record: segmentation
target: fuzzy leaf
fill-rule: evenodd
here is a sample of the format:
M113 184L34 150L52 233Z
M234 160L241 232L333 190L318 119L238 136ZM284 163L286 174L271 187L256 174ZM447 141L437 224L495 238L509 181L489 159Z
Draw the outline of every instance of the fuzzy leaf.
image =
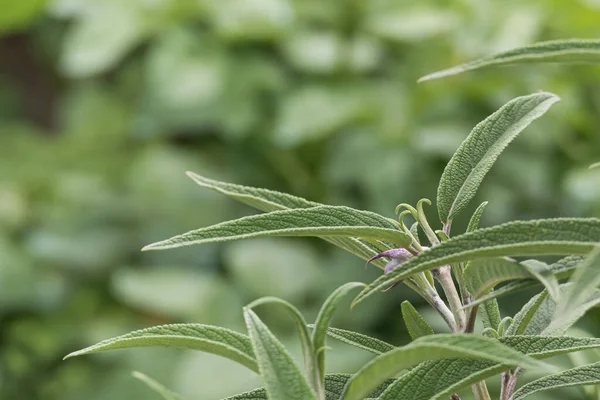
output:
M302 346L306 373L313 387L318 393L321 387L320 382L321 382L319 372L315 349L309 330L308 330L306 321L298 309L288 302L276 297L264 297L254 301L246 306L248 308L253 308L259 305L271 303L282 305L289 313L294 320L296 324Z
M478 298L489 292L489 290L494 288L498 284L507 280L524 279L532 279L531 274L516 261L506 258L492 258L488 259L475 260L469 263L465 269L463 274L466 286L473 297Z
M401 304L401 308L404 321L410 336L413 341L423 336L432 335L435 333L429 325L412 305L409 301L405 301Z
M231 240L275 236L332 236L357 237L388 241L400 247L407 247L411 242L410 236L399 230L393 221L378 214L366 211L362 211L342 206L319 206L310 208L276 211L269 213L250 216L191 231L187 233L159 242L146 246L142 250L151 250L166 249L198 244Z
M600 247L596 247L588 256L578 269L575 271L570 280L571 284L565 294L564 299L558 303L554 319L559 320L568 317L572 310L577 308L588 300L590 296L600 284Z
M265 212L321 206L324 204L314 202L288 194L261 188L257 188L222 182L210 179L191 172L187 172L188 176L201 186L217 191L245 204ZM380 252L380 251L369 244L355 238L337 237L319 237L365 260L369 259ZM371 263L382 269L383 269L386 263L384 260L379 259Z
M538 392L567 387L600 384L600 362L592 364L574 368L555 374L538 379L523 386L513 394L511 400L520 400Z
M511 282L486 294L479 298L472 301L468 306L471 307L508 294L512 294L518 291L537 286L540 284L537 280L524 280L515 282ZM578 266L580 265L584 258L579 256L568 256L550 265L550 268L557 279L563 279L569 277Z
M551 298L556 301L559 299L559 284L557 278L553 274L551 267L547 264L537 260L526 260L520 264L536 279L541 283L542 283Z
M513 322L506 332L506 336L515 335L522 335L526 331L528 326L532 320L542 304L546 300L548 293L546 289L544 291L530 299L514 317Z
M467 233L472 232L478 229L482 215L488 203L486 200L485 202L481 203L475 211L471 217L466 230Z
M181 396L171 391L163 385L146 375L137 371L132 372L132 374L135 378L139 380L148 386L152 390L161 396L165 400L183 400Z
M435 79L458 74L463 72L492 66L511 65L525 63L558 62L565 63L592 62L596 62L600 61L600 40L594 39L570 39L566 40L558 40L542 42L532 45L513 49L440 71L429 74L419 79L419 82Z
M325 377L325 384L324 382L326 400L339 400L347 381L353 376L350 374L336 373L334 374L327 374ZM230 397L222 400L267 400L267 395L264 388L261 388ZM382 384L374 391L369 395L368 399L372 398L376 398L395 380L388 380Z
M542 92L513 99L475 127L453 156L447 165L440 180L437 193L437 203L440 220L445 223L451 221L457 214L463 210L474 196L483 179L505 147L522 131L532 122L544 114L559 98L554 94Z
M445 241L402 264L389 273L378 278L359 294L352 304L355 305L374 293L380 290L387 288L397 282L413 274L447 264L491 257L547 255L576 254L585 254L592 250L600 239L600 219L592 218L558 218L554 219L523 221L516 221L467 233Z
M364 287L365 285L359 282L351 282L343 285L335 290L328 298L322 306L316 319L312 336L312 342L317 353L318 370L320 374L321 378L323 378L325 374L325 341L330 321L337 306L344 296L348 294L352 290L358 287Z
M269 330L252 310L248 308L244 308L244 316L249 334L258 363L261 377L265 385L269 399L310 400L317 400L317 396L314 392L289 353L278 339Z
M373 337L347 330L329 327L327 330L327 335L342 342L378 355L387 352L396 348L397 347ZM309 325L309 327L314 327L314 325Z
M547 365L509 348L494 340L471 334L440 334L422 337L405 346L394 349L377 357L368 363L362 368L349 380L344 393L344 400L361 400L380 384L386 380L395 376L404 369L410 368L426 361L450 358L466 358L476 360L487 360L509 365L547 369Z
M399 378L380 396L379 400L409 399L414 400L446 400L452 394L481 380L497 375L508 368L507 366L490 361L459 358L457 359L446 359L426 362L418 366ZM512 336L500 338L499 341L508 347L535 358L542 359L562 354L589 349L600 348L600 339L592 338L568 337Z
M81 350L69 354L65 358L111 350L138 347L176 347L197 350L218 355L235 361L258 373L258 368L250 340L246 335L227 329L214 326L198 324L172 324L157 326L131 332L127 334L106 340Z

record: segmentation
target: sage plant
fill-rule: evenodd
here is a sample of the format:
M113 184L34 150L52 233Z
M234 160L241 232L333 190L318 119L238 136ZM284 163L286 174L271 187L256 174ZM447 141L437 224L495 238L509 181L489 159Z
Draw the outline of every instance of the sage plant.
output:
M324 205L280 192L215 181L188 171L188 176L201 185L265 212L202 228L147 246L143 250L161 250L212 242L274 236L317 236L383 270L381 276L369 284L353 282L342 285L326 299L314 323L309 325L300 312L286 301L270 297L258 299L242 309L248 334L202 324L177 324L152 327L107 340L73 353L67 357L127 347L162 346L182 347L217 354L245 366L261 376L264 387L228 399L316 400L407 399L415 400L458 399L469 389L477 400L491 399L484 379L497 376L501 387L500 400L521 400L537 392L572 386L600 384L600 362L559 371L545 360L554 356L600 347L600 339L566 335L569 328L600 300L600 218L559 218L516 221L485 228L478 227L487 202L482 203L470 217L466 232L452 232L453 221L462 216L488 171L508 144L560 99L555 94L540 92L515 98L476 126L451 158L440 179L436 203L440 222L427 220L423 208L432 203L426 198L413 205L402 203L396 209L396 218L347 207ZM330 327L330 320L341 298L360 287L351 307L402 283L417 293L442 316L452 333L437 333L407 300L400 309L412 341L401 348L361 333ZM422 81L488 66L526 62L594 60L600 56L600 41L567 40L543 43L514 50L426 76ZM303 351L303 366L297 365L288 351L254 312L256 307L268 304L286 308L298 328ZM373 353L375 357L353 374L325 374L326 337L333 338ZM514 315L502 317L497 299L526 288L539 286L541 290ZM136 375L168 400L178 396L142 374ZM519 387L519 377L534 370L540 378ZM551 265L533 258L543 256L564 256ZM484 328L476 333L475 319L480 318Z

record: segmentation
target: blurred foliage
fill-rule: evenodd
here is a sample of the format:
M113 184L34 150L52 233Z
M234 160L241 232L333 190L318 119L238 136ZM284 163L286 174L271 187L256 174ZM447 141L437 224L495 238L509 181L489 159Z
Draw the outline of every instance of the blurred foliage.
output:
M443 165L474 125L511 98L541 89L559 94L564 100L520 137L491 172L477 198L491 201L482 224L489 225L517 218L600 215L600 170L586 167L600 158L600 74L597 66L535 66L489 70L416 86L416 79L425 73L494 52L547 39L600 36L600 2L592 0L462 0L451 2L439 0L2 0L0 15L0 399L147 399L149 390L130 377L130 370L141 370L190 399L214 399L257 386L258 379L230 362L207 355L169 350L126 351L61 362L62 355L100 340L152 324L189 321L243 328L240 306L261 295L276 295L296 303L311 319L329 291L344 281L373 279L379 272L365 269L360 261L316 240L264 240L141 254L142 245L200 226L248 214L251 210L196 186L182 174L189 169L216 179L276 189L323 202L353 206L393 216L394 205L433 196ZM398 344L409 340L400 317L400 300L407 299L420 307L414 294L401 287L351 312L343 307L334 325L373 334ZM352 372L370 356L333 342L329 365L331 371ZM295 341L292 324L275 309L260 313L291 347ZM505 312L514 312L527 294L504 301ZM585 325L591 332L600 333L600 325L593 315ZM440 325L431 313L424 313L435 328Z

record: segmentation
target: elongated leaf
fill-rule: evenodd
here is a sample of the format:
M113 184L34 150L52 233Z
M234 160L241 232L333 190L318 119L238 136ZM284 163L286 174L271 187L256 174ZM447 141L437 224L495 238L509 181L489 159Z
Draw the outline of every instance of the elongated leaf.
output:
M281 210L314 207L324 205L288 194L270 190L239 185L223 182L216 181L199 175L192 172L187 172L187 175L199 185L216 191L257 209L268 212ZM355 238L335 237L320 237L325 240L365 260L369 259L380 252L370 244ZM386 261L379 259L371 263L382 269L385 267Z
M341 395L347 382L352 376L351 374L336 373L338 374L327 374L325 377L325 384L324 382L326 400L341 400ZM267 400L267 395L264 388L260 388L224 399L222 400ZM374 391L369 395L368 399L376 398L395 380L388 380L382 384Z
M471 217L471 218L468 224L466 232L468 233L477 230L479 227L480 221L486 206L487 206L488 202L486 201L482 203L481 203L475 211Z
M506 370L507 366L490 361L459 358L457 359L446 359L426 362L418 366L399 378L380 396L379 400L409 399L414 400L446 400L451 394L489 377L497 375ZM512 336L500 338L500 342L513 349L535 358L541 359L572 352L595 348L600 348L600 339L592 338L568 337Z
M572 310L577 308L583 303L587 302L592 293L600 283L600 246L591 252L579 268L575 271L570 280L571 284L566 292L563 300L558 303L556 312L554 318L558 320L566 317Z
M304 360L306 373L312 386L318 394L321 392L321 382L315 348L308 329L306 321L298 309L288 302L276 297L264 297L254 301L246 306L248 308L253 308L259 305L271 303L283 306L294 320L298 330L303 350Z
M585 254L592 250L600 239L600 219L592 218L560 218L555 219L524 221L516 221L467 233L445 241L402 264L389 273L380 277L363 290L354 301L353 306L379 290L384 289L401 280L413 274L447 264L484 258L511 256L553 255L570 254Z
M464 277L465 283L469 291L474 298L478 298L489 292L489 290L494 288L498 284L507 280L524 279L531 279L532 275L516 261L506 258L492 258L471 261L464 271Z
M547 365L509 348L494 340L471 334L439 334L419 338L408 345L394 349L377 357L360 369L348 382L344 395L344 400L361 400L376 387L385 380L393 377L403 370L414 366L426 361L450 358L466 358L476 360L488 360L508 365L548 369Z
M600 40L594 39L569 39L567 40L558 40L543 42L528 46L517 48L464 64L430 74L419 79L419 82L435 79L458 74L463 72L492 66L511 65L525 63L556 62L567 63L590 62L600 62Z
M161 396L165 400L183 400L181 396L171 391L163 385L146 375L137 371L132 372L132 374L135 378L139 380L148 386L152 390Z
M396 348L397 347L373 337L347 330L329 327L327 331L327 335L342 342L370 352L378 355L387 352Z
M549 93L538 93L513 99L475 127L450 160L443 173L438 187L437 198L438 211L441 221L445 223L452 220L459 212L463 210L474 196L483 179L497 158L508 144L533 121L543 115L559 99L556 95Z
M402 247L408 246L411 242L410 236L399 230L392 220L372 212L356 210L348 207L338 206L319 206L310 208L276 211L270 213L250 216L191 231L187 233L159 242L146 246L142 250L153 250L173 248L197 244L231 240L273 236L333 236L356 237L388 241Z
M514 393L511 400L520 400L538 392L567 387L600 384L600 362L592 364L574 368L555 374L538 379L523 386Z
M316 395L295 363L292 357L282 344L268 329L251 309L245 308L244 313L246 324L259 367L261 377L265 385L269 399L312 400L318 400Z
M478 311L481 316L484 328L491 328L497 330L500 324L502 319L499 307L497 301L493 299L486 302L485 301Z
M196 324L170 324L134 331L125 335L105 340L89 347L69 354L65 358L111 350L138 347L176 347L197 350L218 355L235 361L258 373L258 368L250 340L246 335L227 329L215 326Z
M518 291L537 286L539 286L540 282L533 280L523 280L525 281L512 282L484 295L478 299L474 299L469 305L469 307L478 305L491 299L494 299L505 295L512 294ZM568 256L550 265L550 268L557 279L563 279L569 277L583 260L583 257L577 256Z
M412 305L409 301L405 301L401 304L401 308L404 321L410 336L412 340L418 339L420 337L434 334L435 333L429 325Z
M548 294L547 290L544 291L530 299L514 317L512 325L507 330L505 334L508 336L511 335L522 335L527 329L530 323L541 306L546 299Z
M527 260L521 263L521 264L525 269L543 285L548 292L548 294L553 300L558 301L559 297L559 286L557 278L553 274L551 267L547 264L537 260Z
M358 287L365 287L364 283L356 282L351 282L345 284L338 288L330 295L321 308L316 320L312 336L312 341L317 354L318 370L322 379L325 375L325 341L330 321L337 306L344 296L348 294L352 290Z

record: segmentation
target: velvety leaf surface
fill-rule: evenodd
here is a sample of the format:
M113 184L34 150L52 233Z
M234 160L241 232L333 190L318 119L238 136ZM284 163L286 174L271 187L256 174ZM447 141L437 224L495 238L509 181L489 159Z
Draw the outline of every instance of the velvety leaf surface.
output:
M410 302L405 301L401 304L402 316L410 336L412 340L418 339L420 337L429 335L433 335L435 333L429 325L413 306Z
M397 347L373 337L352 331L342 329L329 327L327 331L327 335L342 342L362 349L377 355L385 353L396 348Z
M589 62L600 62L600 40L594 39L569 39L567 40L558 40L542 42L533 45L517 48L497 54L440 71L429 74L419 79L419 82L435 79L458 74L463 72L492 66L511 65L523 63L557 62L566 63Z
M148 386L152 390L161 396L165 400L183 400L183 398L177 394L171 391L163 385L146 375L135 370L132 374L135 378L139 380Z

